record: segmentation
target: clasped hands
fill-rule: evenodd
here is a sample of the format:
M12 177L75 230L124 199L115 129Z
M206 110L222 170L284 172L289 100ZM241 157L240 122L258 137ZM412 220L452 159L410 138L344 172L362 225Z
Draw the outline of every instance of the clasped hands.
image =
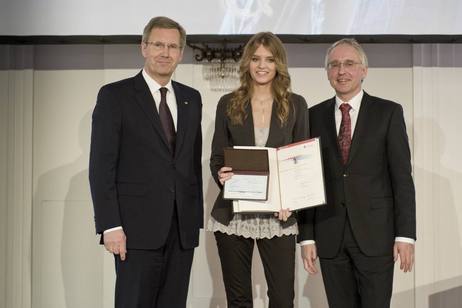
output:
M227 166L220 168L217 173L218 175L218 179L222 186L223 184L233 176L232 168L230 167L225 167ZM292 212L288 209L282 209L278 212L275 212L274 215L277 218L282 221L287 221L287 220L292 214Z

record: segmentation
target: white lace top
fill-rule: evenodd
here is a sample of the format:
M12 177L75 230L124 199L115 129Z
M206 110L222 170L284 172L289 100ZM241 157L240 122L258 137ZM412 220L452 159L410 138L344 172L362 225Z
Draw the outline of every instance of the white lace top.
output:
M212 217L209 218L207 230L215 232L218 231L223 233L242 236L248 238L258 239L265 238L271 238L275 236L290 235L296 235L298 232L298 228L296 223L286 228L282 228L280 222L272 213L266 214L247 214L235 213L228 226L221 224ZM256 146L265 146L269 133L269 128L260 128L254 127L255 135L255 140Z

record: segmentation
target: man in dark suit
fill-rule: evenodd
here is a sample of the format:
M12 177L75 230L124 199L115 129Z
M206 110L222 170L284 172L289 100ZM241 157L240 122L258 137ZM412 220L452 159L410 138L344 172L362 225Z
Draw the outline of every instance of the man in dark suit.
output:
M166 17L155 17L144 28L140 51L145 59L144 69L134 77L103 86L99 92L93 116L89 173L97 233L101 234L105 248L115 256L116 277L115 306L121 308L147 307L170 308L185 308L194 248L198 245L199 230L203 225L203 207L201 161L201 95L194 89L170 79L182 57L186 39L185 31L178 23Z
M414 259L414 243L416 238L415 193L411 172L410 153L402 109L399 104L369 95L362 90L362 82L367 74L367 58L361 46L354 39L344 39L335 43L328 49L326 57L326 68L329 81L336 93L335 97L310 108L310 129L313 137L321 137L327 200L327 204L318 208L306 210L298 216L300 229L299 240L302 246L302 257L305 269L312 274L318 272L314 262L319 254L323 278L330 307L353 308L359 307L368 308L389 307L392 291L394 260L400 259L400 268L405 272L411 271Z

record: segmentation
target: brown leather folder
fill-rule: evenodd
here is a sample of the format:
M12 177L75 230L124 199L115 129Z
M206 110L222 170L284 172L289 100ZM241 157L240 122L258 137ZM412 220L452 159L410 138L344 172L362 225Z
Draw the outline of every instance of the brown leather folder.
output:
M224 148L224 165L233 168L233 173L246 174L269 174L269 169L268 154L267 150L263 149L246 149Z
M264 149L247 149L225 148L224 151L224 166L231 167L232 171L235 175L261 175L266 176L266 193L264 197L252 198L254 197L227 197L225 192L224 195L224 199L251 200L267 200L268 196L269 170L268 151Z

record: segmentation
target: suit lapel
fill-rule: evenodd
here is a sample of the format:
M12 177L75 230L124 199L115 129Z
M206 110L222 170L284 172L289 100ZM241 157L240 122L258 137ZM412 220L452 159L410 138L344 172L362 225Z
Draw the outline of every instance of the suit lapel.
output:
M364 130L368 127L367 120L369 117L368 113L370 108L370 103L369 96L365 91L361 103L355 128L352 139L352 141L348 158L348 164L350 163L360 145L361 141L360 139L363 134L364 136Z
M270 147L277 147L275 144L275 140L280 140L282 139L278 137L278 135L283 134L283 130L280 129L280 122L278 118L277 117L276 101L273 101L272 108L270 124L268 139L265 146Z
M143 77L141 72L134 77L135 90L136 102L141 108L149 119L153 126L155 130L162 140L167 148L169 148L168 142L164 133L160 122L160 118L157 110L155 106L155 102Z
M239 137L242 138L243 143L241 144L244 145L255 146L255 140L254 123L253 118L252 109L250 101L249 101L245 108L246 108L246 113L248 116L244 119L243 128L243 132L242 136Z
M174 90L177 104L177 133L176 137L175 156L179 151L184 141L185 135L188 125L190 106L190 102L187 101L179 87L178 83L172 80L172 85Z

